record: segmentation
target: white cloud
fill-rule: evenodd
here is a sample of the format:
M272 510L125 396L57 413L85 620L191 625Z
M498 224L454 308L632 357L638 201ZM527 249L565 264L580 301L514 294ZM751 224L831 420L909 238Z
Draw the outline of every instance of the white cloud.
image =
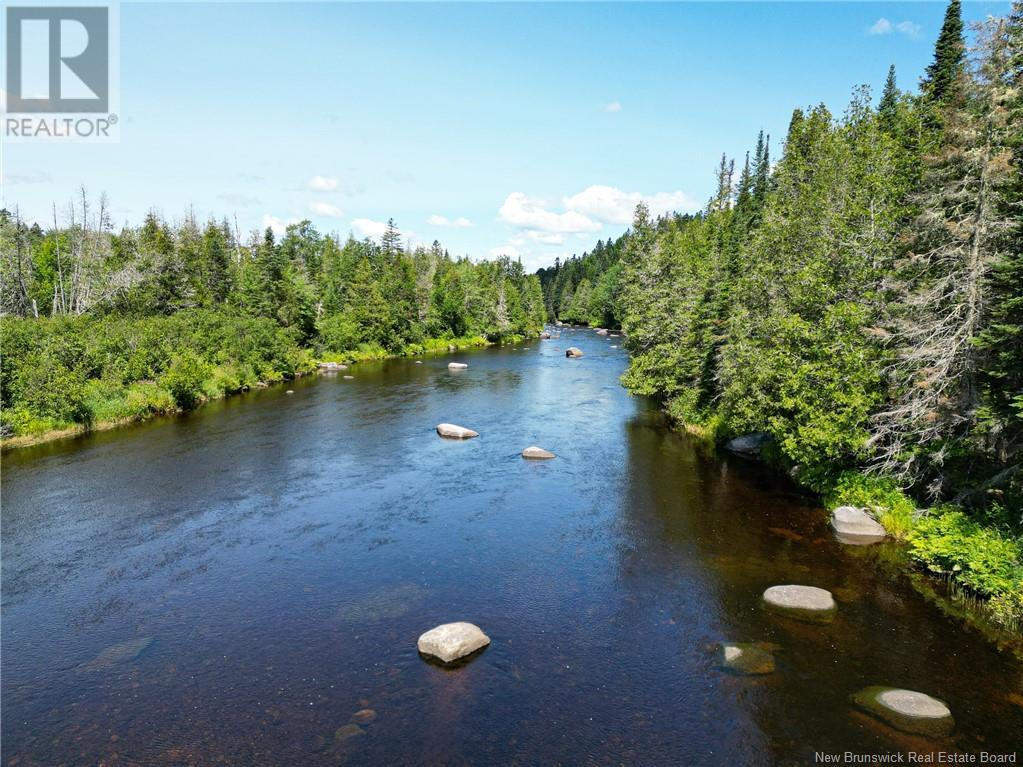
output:
M565 241L564 235L558 233L554 233L537 231L528 231L527 236L534 241L549 245L562 245ZM581 232L579 236L587 238L592 236Z
M622 107L621 103L617 101L613 101L604 105L604 111L611 113L616 113L621 111Z
M336 218L343 218L343 211L335 205L324 202L315 201L309 204L309 208L314 214L325 217Z
M868 29L868 34L873 35L884 35L889 34L892 30L892 24L887 18L881 17Z
M498 258L503 256L507 256L513 259L517 259L521 256L521 252L515 247L511 245L503 245L498 247L492 248L489 251L490 258Z
M911 21L907 20L895 23L884 17L881 17L871 26L867 30L867 34L877 36L890 34L893 32L898 32L908 37L915 38L920 35L921 29L919 25Z
M311 178L309 182L309 188L315 191L324 192L330 192L334 191L338 188L339 182L338 178L316 175Z
M352 220L351 225L352 229L359 237L364 238L366 237L378 239L384 234L387 228L387 223L362 218Z
M262 229L270 228L275 236L282 236L285 232L288 225L300 222L295 218L290 218L286 220L270 214L263 214L261 228Z
M601 224L576 211L557 213L544 209L542 201L531 199L521 192L512 192L506 199L498 212L502 220L519 228L552 232L568 232L595 231L601 229Z
M896 29L909 37L915 38L919 36L921 31L921 27L915 23L907 20L900 22L896 25Z
M636 206L641 202L645 202L654 216L669 213L675 211L694 212L701 207L695 200L682 191L668 192L660 192L653 195L644 195L638 192L626 192L618 188L604 185L592 185L576 195L563 199L565 208L596 220L619 225L628 225L632 222Z
M449 219L445 216L435 214L430 216L427 220L428 225L439 227L460 228L469 228L474 225L470 220L464 217L458 217L454 219Z

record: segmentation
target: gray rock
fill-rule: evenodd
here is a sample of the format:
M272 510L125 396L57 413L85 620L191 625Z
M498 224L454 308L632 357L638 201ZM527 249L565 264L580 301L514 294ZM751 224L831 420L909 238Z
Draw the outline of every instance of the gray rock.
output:
M566 357L573 358L580 358L584 356L582 351L576 347L569 347L565 353Z
M353 737L365 735L366 733L358 724L350 723L338 728L335 732L335 740L338 742L343 742Z
M521 454L523 458L530 459L552 459L556 457L554 453L536 446L530 446L523 450Z
M773 655L765 649L751 643L723 643L720 647L719 664L724 668L735 673L746 675L760 675L773 673L775 669L775 661Z
M437 433L443 437L453 439L465 439L478 437L479 433L465 427L447 423L442 423L436 426Z
M769 609L792 618L816 622L830 622L838 609L831 592L817 587L798 585L782 585L768 588L763 595L763 602Z
M608 334L608 330L600 328L602 329L596 329L596 334L602 336L607 336Z
M85 671L97 671L109 669L133 661L147 649L154 641L152 637L144 637L124 641L106 648L94 659L80 667Z
M852 696L852 700L857 706L899 730L911 733L937 737L947 735L954 726L954 720L948 706L942 701L920 692L883 686L873 686L864 689Z
M417 360L416 359L415 364L419 364L419 365L423 364L423 362L419 360Z
M343 378L345 380L353 380L354 378L354 376L350 375L344 375Z
M286 390L286 392L284 392L288 395L294 394L294 391L292 390Z
M542 340L546 340L551 338L551 336L549 332L543 331L545 332L541 332L539 338Z
M491 639L476 625L466 622L456 622L437 626L419 637L417 645L420 653L436 658L445 663L451 663L471 654L489 645Z
M884 527L862 509L850 506L840 506L833 511L830 522L839 541L856 545L869 544L882 540L887 536Z
M468 365L465 363L453 362L448 363L448 368L454 370L458 370L467 369Z
M725 448L731 452L742 455L754 457L759 456L763 448L771 442L771 438L769 434L763 433L753 433L737 437L726 443Z

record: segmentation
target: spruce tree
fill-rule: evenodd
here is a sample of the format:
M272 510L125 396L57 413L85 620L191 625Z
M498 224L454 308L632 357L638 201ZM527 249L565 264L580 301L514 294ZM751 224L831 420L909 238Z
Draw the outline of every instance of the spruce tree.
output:
M959 87L961 77L965 68L966 50L963 35L963 25L960 0L950 0L939 36L936 43L933 62L927 67L921 86L923 93L933 102L942 103L954 96Z
M878 106L878 114L882 128L886 133L895 134L898 118L898 104L899 94L897 86L895 65L891 65L889 69L882 97Z

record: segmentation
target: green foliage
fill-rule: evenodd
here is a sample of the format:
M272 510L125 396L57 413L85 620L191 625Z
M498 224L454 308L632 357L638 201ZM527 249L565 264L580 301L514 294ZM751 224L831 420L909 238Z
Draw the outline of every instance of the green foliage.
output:
M169 391L178 407L187 410L194 408L202 400L204 383L210 372L210 366L199 357L195 352L187 351L173 356L167 370L159 380L160 385Z
M1019 540L1006 537L992 529L981 525L956 508L945 507L934 510L918 521L908 538L911 556L930 571L951 576L959 583L981 596L998 596L1013 593L1016 603L1023 591L1023 549Z
M894 538L905 538L912 528L915 511L915 506L912 500L889 478L868 475L857 471L846 471L839 475L836 481L824 494L825 505L830 510L845 505L868 509Z

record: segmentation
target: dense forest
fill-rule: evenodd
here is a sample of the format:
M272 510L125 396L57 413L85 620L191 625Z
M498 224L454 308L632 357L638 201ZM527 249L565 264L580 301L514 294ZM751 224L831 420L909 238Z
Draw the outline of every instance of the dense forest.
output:
M228 222L197 222L191 214L173 227L152 212L139 227L112 232L104 200L93 206L84 191L63 222L48 229L22 222L16 214L0 211L3 359L0 388L4 436L24 436L147 416L196 406L199 402L312 370L315 360L355 360L485 344L539 333L545 318L540 282L509 259L477 263L450 257L436 241L431 248L404 246L393 221L379 243L321 235L308 221L292 224L278 240L270 229L243 244Z
M873 506L891 533L909 538L913 556L991 601L998 618L1015 624L1023 613L1023 571L1019 538L1023 524L1023 6L973 26L968 49L959 1L953 0L918 93L900 91L892 68L876 107L867 88L858 88L841 118L821 106L795 110L776 165L764 134L739 165L724 156L717 170L717 191L700 214L652 219L641 206L627 235L541 273L546 307L562 321L623 328L632 363L623 381L634 392L659 397L676 421L718 440L750 432L770 434L772 459L832 502ZM934 506L926 515L915 506Z

